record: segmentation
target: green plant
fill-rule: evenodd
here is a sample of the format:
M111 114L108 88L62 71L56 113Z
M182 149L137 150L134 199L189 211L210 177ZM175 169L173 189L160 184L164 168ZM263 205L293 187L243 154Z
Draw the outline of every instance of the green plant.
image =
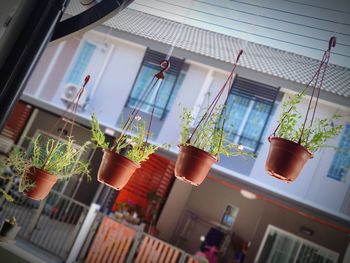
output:
M3 195L6 200L10 202L13 202L14 200L12 196L8 194L5 190L1 189L0 190L0 191Z
M305 147L311 152L315 152L321 147L325 146L326 141L331 138L336 137L342 131L343 127L341 124L337 125L334 123L341 117L338 115L333 115L330 119L326 118L322 119L316 118L311 127L307 127L306 126L302 134L302 114L298 111L297 107L300 103L305 93L300 93L289 97L282 105L282 111L279 122L279 127L276 133L276 136L285 139L298 143L301 136L300 144Z
M96 116L93 113L91 119L92 131L92 136L91 140L94 142L95 146L99 147L103 149L108 149L116 153L120 154L124 151L126 151L125 156L129 159L138 164L148 159L150 155L156 151L158 147L151 144L145 144L147 133L145 120L138 120L135 125L130 128L129 131L131 135L124 134L120 136L115 139L113 145L110 147L109 143L107 142L104 134L101 130Z
M158 195L157 195L156 191L152 191L154 190L151 191L147 193L147 197L148 201L153 202L159 203L164 201L162 197Z
M59 180L64 180L76 175L85 175L90 178L89 164L79 159L81 155L86 150L91 142L87 142L82 146L77 149L74 145L74 140L70 137L65 140L58 141L55 139L49 138L44 144L41 140L43 136L39 135L31 140L31 150L27 152L17 147L14 148L9 154L8 158L5 159L5 165L12 168L13 171L19 176L20 180L19 191L21 192L26 191L34 187L34 184L26 175L28 171L32 166L43 170L50 174L57 176Z
M234 156L243 155L252 157L256 157L253 153L244 151L242 145L237 144L229 142L226 138L226 134L222 131L221 124L225 117L222 114L223 110L223 106L219 106L214 109L212 113L208 118L206 122L202 122L197 129L195 136L189 141L191 135L192 129L191 125L195 119L192 115L190 110L184 107L181 115L180 116L180 121L181 133L180 131L182 145L191 145L195 147L205 151L215 156L221 155L230 156Z

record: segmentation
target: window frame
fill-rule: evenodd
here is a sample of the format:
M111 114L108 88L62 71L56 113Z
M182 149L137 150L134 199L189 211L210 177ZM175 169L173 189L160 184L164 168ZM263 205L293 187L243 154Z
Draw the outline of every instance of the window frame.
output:
M250 140L256 144L255 148L251 148L251 147L243 144L247 149L252 151L256 155L262 144L262 138L265 132L267 125L271 119L279 93L280 89L279 87L277 88L261 83L251 80L237 76L236 76L230 88L228 102L231 95L241 98L245 98L249 100L249 104L242 120L237 131L237 133L233 132L229 132L229 129L225 128L224 131L235 138L232 142L236 143L240 143L241 139ZM267 117L264 122L257 140L244 136L244 131L249 121L249 117L253 110L255 103L262 103L267 105L270 107L267 113ZM238 88L235 84L236 80L249 83L253 88L254 92L244 90L244 87ZM269 87L274 92L269 97L265 97L260 95L258 91L262 87ZM225 117L227 117L228 113L227 111L224 111Z
M302 247L305 246L313 248L318 251L324 255L327 254L327 258L325 259L332 260L333 263L338 262L339 257L339 253L335 251L331 250L316 243L308 240L302 237L295 234L282 229L273 225L269 224L266 228L264 236L261 242L257 253L254 260L254 263L256 263L260 262L266 242L268 238L273 232L277 233L281 236L283 236L287 237L291 240L295 241L298 245L298 250L297 250L295 255L294 256L294 262L299 259L299 257L302 251L301 250ZM271 247L270 254L276 246L275 242L273 247Z
M344 156L346 153L344 155L338 150L340 149L344 146L346 147L349 142L350 145L350 123L347 123L344 127L342 133L340 137L340 142L339 140L338 146L334 155L331 163L327 173L327 177L340 182L343 182L345 178L346 178L350 171L350 160ZM342 174L342 169L339 168L339 154L340 156L340 162L347 161L347 163L345 163L345 172L346 173ZM335 174L333 173L338 172ZM337 163L337 165L334 164Z
M95 93L99 86L103 75L109 62L111 59L116 45L112 37L101 33L97 31L91 31L84 34L82 38L78 40L79 42L74 51L72 58L68 64L67 68L64 73L58 89L56 90L53 101L55 97L60 98L60 102L65 101L61 98L64 91L65 86L71 83L74 85L81 86L87 73L93 75L93 79L91 79L85 89L84 94L80 100L84 100L86 101L83 106L78 108L82 111L85 111L88 104L93 98ZM83 49L84 44L89 44L95 46L95 48L87 64L84 72L79 83L75 83L70 81L70 76L74 70L75 64L79 62L79 57ZM94 66L95 74L90 72L86 72L90 64L93 60L94 56L100 56L101 62L101 67ZM103 36L103 40L101 40L101 36ZM104 50L103 52L100 50ZM84 99L84 95L86 98ZM103 54L99 53L102 52Z
M167 55L163 53L153 50L147 47L135 78L133 82L132 87L130 91L127 99L125 103L124 108L134 108L134 106L130 105L130 100L135 99L137 104L140 101L139 98L133 98L131 96L133 92L143 67L150 65L154 68L158 67L160 71L161 69L160 65L149 60L148 60L152 53L155 54L162 55L165 59ZM169 111L168 106L170 102L173 95L181 74L183 74L185 66L185 59L181 59L176 57L170 57L169 62L170 60L170 68L171 66L171 60L173 59L177 61L181 65L175 74L169 73L171 72L166 72L166 74L170 74L176 77L170 91L169 95L165 104L160 115L153 116L161 121L164 120ZM142 113L150 115L151 113L147 111L142 110L142 107L140 110ZM150 103L151 107L156 106L158 105L153 105L153 103ZM150 83L146 83L147 86ZM162 61L160 59L159 63Z

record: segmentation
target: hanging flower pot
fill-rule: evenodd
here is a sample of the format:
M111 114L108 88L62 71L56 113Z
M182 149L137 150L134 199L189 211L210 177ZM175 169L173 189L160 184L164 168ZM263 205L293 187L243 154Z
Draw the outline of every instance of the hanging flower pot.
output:
M202 150L190 145L179 145L180 150L175 166L175 175L178 179L196 186L200 185L204 180L208 174L213 164L217 162L217 158L206 151Z
M72 136L72 132L74 125L74 117L71 121L66 118L69 110L69 107L62 116L56 122L48 133L39 134L31 140L30 144L29 151L24 151L23 149L16 147L10 152L8 157L4 160L4 165L10 167L19 178L19 192L23 192L27 196L35 200L42 200L47 196L57 180L66 180L75 175L85 175L89 176L90 170L87 162L80 160L81 155L85 152L90 144L89 141L78 147L76 146ZM70 106L73 106L73 114L75 114L79 99L83 91L85 86L89 80L89 76L86 76L84 85L77 94L76 101ZM67 137L63 139L63 133L69 123L71 126ZM57 129L59 122L64 122L63 127L61 127L58 135L54 134Z
M23 193L32 199L37 200L43 200L49 193L54 185L57 181L58 178L54 175L47 173L47 172L35 167L31 167L26 173L25 176L25 180L29 180L28 184L32 184L32 186L28 188L24 189Z
M180 128L181 126L181 143L179 146L180 150L177 159L175 167L175 175L178 179L196 186L200 185L208 174L213 164L217 162L219 155L231 156L244 155L253 156L253 154L243 151L243 146L226 141L224 132L225 118L225 106L227 102L228 94L224 104L225 105L217 105L220 97L226 88L231 88L233 80L233 74L240 56L243 52L242 50L238 55L233 68L228 78L203 115L193 129L193 132L191 125L195 120L190 110L184 108L181 117Z
M132 175L140 166L127 158L121 155L116 153L109 150L103 150L104 152L103 158L98 172L98 181L107 185L117 190L119 190L123 188L129 180Z
M155 106L155 102L152 111L150 121L147 128L145 123L138 114L142 105L157 86L156 94L153 103L157 100L160 88L157 84L160 79L164 79L164 73L170 66L169 61L165 60L160 63L162 70L154 75L153 79L145 89L139 101L129 116L122 128L121 134L116 138L112 146L107 143L104 133L101 131L98 120L94 114L92 114L91 121L92 140L96 146L103 149L104 153L103 158L98 173L98 181L118 190L121 190L127 183L132 175L140 166L140 164L148 159L150 155L156 151L158 147L148 143L148 140L152 123Z
M285 181L289 182L294 181L301 171L308 160L314 156L306 148L292 141L276 137L271 137L273 138L269 138L270 143L270 147L269 152L266 163L266 171L272 176Z
M328 51L326 50L320 65L317 71L311 80L302 92L291 97L283 103L279 123L273 133L269 138L270 144L269 152L265 167L268 174L278 179L288 182L294 181L299 175L307 161L313 157L313 153L325 144L328 139L337 136L343 128L343 125L338 125L334 122L340 117L336 115L329 119L317 119L315 114L322 84L329 60L331 47L335 47L335 36L330 39ZM308 105L304 121L302 115L297 109L306 91L312 85L312 92Z

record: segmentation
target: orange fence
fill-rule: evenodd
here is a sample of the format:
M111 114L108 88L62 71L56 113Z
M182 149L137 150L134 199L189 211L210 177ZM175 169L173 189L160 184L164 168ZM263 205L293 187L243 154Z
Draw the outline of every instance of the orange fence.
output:
M141 168L136 170L125 187L119 192L114 204L113 211L117 209L119 203L132 203L141 207L146 220L150 221L152 215L147 214L147 209L150 203L147 196L150 192L154 192L158 196L165 199L171 185L174 180L174 162L157 154L152 154L149 159L141 164Z
M87 263L93 263L97 262L101 263L114 262L122 263L120 262L151 263L199 263L199 261L183 251L169 244L142 232L138 232L135 230L122 224L117 222L110 218L104 217L95 236L85 261Z
M91 246L87 257L85 261L86 262L94 263L99 262L124 262L125 259L131 247L133 241L136 234L136 231L117 222L105 216L102 222Z

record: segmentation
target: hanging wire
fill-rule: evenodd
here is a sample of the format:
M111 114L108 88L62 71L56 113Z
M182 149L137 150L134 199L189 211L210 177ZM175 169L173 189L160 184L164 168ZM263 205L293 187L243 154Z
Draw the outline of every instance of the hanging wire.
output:
M151 114L151 117L146 138L145 145L147 145L150 131L154 113L155 108L155 104L160 88L162 81L164 78L164 72L168 70L170 66L170 65L169 61L165 60L163 60L160 64L160 65L162 69L156 74L153 77L143 92L139 101L137 102L129 116L125 124L123 125L121 133L117 140L115 140L115 142L112 148L112 151L114 151L121 140L123 140L126 133L131 126L136 117L140 111L143 104L154 89L156 86L157 88L156 93L156 95L153 102L153 106ZM160 85L157 87L157 84L161 84Z
M51 129L48 134L53 134L53 131L57 128L58 124L62 121L64 122L64 126L61 128L54 145L53 146L47 156L41 168L42 169L44 169L53 153L54 148L58 145L60 139L61 139L66 127L67 127L68 123L71 125L70 130L68 134L68 138L72 136L73 128L75 125L76 118L78 105L80 99L82 95L85 90L85 88L88 83L90 79L90 75L87 75L84 80L84 83L77 93L74 98L73 103L69 103L68 106L61 116L55 123ZM71 114L71 118L68 117L69 114Z
M312 96L311 96L306 115L305 120L303 125L298 143L299 144L301 144L302 137L304 132L306 123L307 121L311 106L311 103L313 99L316 88L317 90L317 95L315 95L316 99L315 105L313 110L312 117L309 127L312 127L317 106L319 98L320 92L321 87L322 87L326 70L328 66L328 64L330 57L331 48L336 46L336 36L335 38L334 36L330 38L328 48L325 52L324 55L324 63L321 62L321 66L320 69L317 73L315 84L313 87ZM320 83L318 87L317 86L318 80L319 82L319 76L321 75Z
M190 4L187 9L186 13L183 17L183 19L176 35L175 36L174 40L173 40L169 50L165 59L165 60L169 60L174 50L175 46L179 39L181 35L186 24L187 18L189 17L194 1L195 0L192 0L190 3Z
M244 43L243 48L240 50L234 62L234 64L230 74L226 80L223 86L218 93L209 106L208 109L202 117L189 138L186 143L189 143L200 126L202 124L206 123L209 119L216 107L218 102L224 91L227 85L228 89L227 94L224 102L223 107L221 114L221 116L224 116L226 111L228 101L230 92L230 88L232 87L234 78L234 72L240 58L243 53L243 50L246 50L249 41L247 40L241 40L245 42ZM219 153L222 146L224 133L224 129L226 121L226 117L223 117L221 124L220 131L220 135L218 149ZM198 137L195 138L194 144L198 142ZM202 138L202 140L204 139L206 138Z
M313 100L315 96L315 105L313 109L312 116L311 120L308 127L312 127L319 98L321 88L323 84L324 78L329 61L330 58L331 48L336 46L336 37L332 36L329 41L328 49L324 53L323 57L317 70L309 82L300 94L304 94L311 85L313 86L311 95L308 105L307 111L302 127L301 133L297 144L301 144L303 135L308 118ZM276 136L277 131L283 122L287 115L293 109L292 105L284 115L274 131L273 130L272 136ZM317 88L317 94L314 94ZM315 80L315 84L313 85L312 84Z
M120 135L112 147L112 152L116 148L119 142L124 139L124 137L127 131L131 126L135 118L140 111L143 104L155 88L156 89L156 93L151 104L153 105L151 113L150 120L148 127L146 138L144 146L146 147L149 138L155 110L156 105L162 85L164 78L164 74L170 67L170 58L174 50L175 46L179 39L185 25L186 18L185 17L179 28L177 33L164 60L160 62L161 69L158 73L154 75L144 91L142 92L140 100L137 102L123 127ZM188 8L186 16L188 16L190 11ZM192 0L191 5L192 7L193 2Z
M217 104L227 86L229 89L232 85L233 77L234 72L236 68L241 55L243 54L243 50L240 50L239 54L237 56L232 69L228 77L223 85L217 94L212 101L207 110L201 118L200 120L194 129L192 133L186 142L186 143L190 143L193 137L198 130L200 126L200 125L204 125L209 119L217 105ZM220 136L221 136L220 140L219 149L221 148L222 138L223 134L222 131ZM221 129L225 128L224 127L225 122L223 120ZM227 99L229 95L228 93L225 101L227 104ZM197 136L194 143L196 143L198 139L198 137Z

